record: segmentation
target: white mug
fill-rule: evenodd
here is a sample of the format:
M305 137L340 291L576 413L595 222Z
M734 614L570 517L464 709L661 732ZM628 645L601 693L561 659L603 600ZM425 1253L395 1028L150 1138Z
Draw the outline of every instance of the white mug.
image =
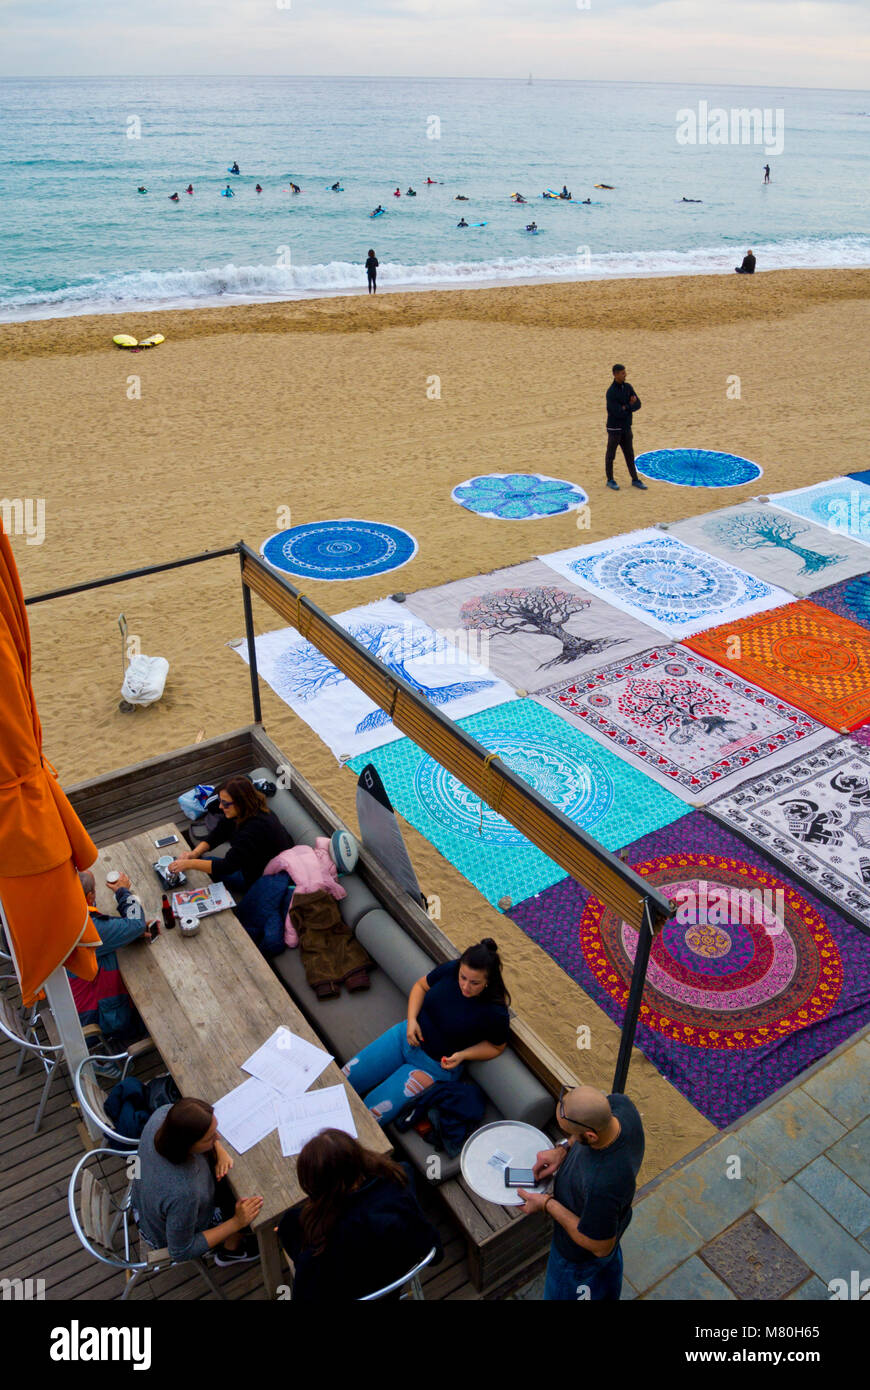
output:
M119 881L121 874L117 871L112 871L106 875L106 881L108 885L113 886Z

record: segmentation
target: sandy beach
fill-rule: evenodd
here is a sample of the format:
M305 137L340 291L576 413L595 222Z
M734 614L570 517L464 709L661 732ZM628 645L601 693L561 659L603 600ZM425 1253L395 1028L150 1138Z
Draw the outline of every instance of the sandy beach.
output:
M392 575L362 581L300 586L328 613L526 560L538 554L814 482L867 465L851 442L867 437L870 409L853 364L865 357L870 323L870 271L829 270L509 287L43 321L3 326L0 378L5 420L2 498L44 498L46 535L40 545L11 537L26 596L245 540L254 547L285 525L343 516L385 520L413 532L420 546L414 561ZM30 608L35 684L48 755L66 785L250 722L248 669L226 644L244 633L237 562L234 557ZM567 1064L594 1084L610 1087L619 1031L545 954L485 901L415 830L406 837L424 891L441 896L442 927L459 947L491 933L503 949L514 1005ZM765 469L761 481L716 493L653 484L645 494L604 490L604 397L613 361L623 361L644 405L634 425L637 451L688 444L743 454ZM451 502L451 488L479 472L535 471L580 483L590 496L591 526L578 533L575 515L521 523L479 519ZM636 1052L628 1082L647 1129L646 1182L716 1132L713 1127ZM355 778L265 685L262 716L269 733L353 828ZM167 656L171 672L162 703L128 716L118 712L123 659L116 619L123 612L144 653ZM112 347L112 334L158 332L168 340L155 351L130 355ZM274 613L255 602L257 631L283 626ZM577 1053L576 1029L591 1024L592 1049Z

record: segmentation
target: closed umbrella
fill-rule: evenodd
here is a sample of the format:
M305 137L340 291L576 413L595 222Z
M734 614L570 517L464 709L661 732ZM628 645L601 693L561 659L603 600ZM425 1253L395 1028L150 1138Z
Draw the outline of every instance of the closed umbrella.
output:
M94 980L98 967L95 952L87 947L99 945L99 934L91 922L76 870L89 867L97 859L97 849L72 808L42 750L42 733L31 683L31 651L29 626L19 577L8 537L0 520L0 912L15 961L25 1005L30 1005L45 988L71 1068L87 1051L63 966L82 978Z

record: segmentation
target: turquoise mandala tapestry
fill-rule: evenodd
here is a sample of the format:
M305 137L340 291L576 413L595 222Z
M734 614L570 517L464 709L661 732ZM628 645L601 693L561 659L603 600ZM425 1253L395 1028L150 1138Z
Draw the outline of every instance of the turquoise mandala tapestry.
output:
M668 824L685 814L685 806L678 798L555 715L528 701L518 699L457 721L467 732L609 850L615 851L638 836ZM351 760L347 765L358 772L370 761L376 766L396 810L420 832L494 905L505 895L517 903L565 877L564 870L538 850L511 825L407 738Z

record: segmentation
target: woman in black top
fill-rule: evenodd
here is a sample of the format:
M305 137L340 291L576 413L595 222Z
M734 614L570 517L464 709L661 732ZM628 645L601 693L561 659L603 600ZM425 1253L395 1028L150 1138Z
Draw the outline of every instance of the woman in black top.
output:
M293 844L291 837L277 816L269 809L265 798L246 777L232 777L218 791L222 816L217 826L204 840L172 862L170 871L196 869L210 875L215 882L226 882L230 888L246 891L262 874L269 861ZM227 840L231 846L223 858L204 853Z
M376 274L379 263L376 257L373 249L369 249L368 255L365 264L368 280L368 293L376 293Z
M343 1071L381 1125L390 1122L398 1112L432 1083L457 1079L467 1061L492 1059L504 1051L509 1035L509 995L504 984L496 942L488 938L467 949L459 959L441 964L413 984L409 997L407 1021L395 1025L347 1063Z
M292 1300L314 1302L360 1299L398 1280L435 1248L435 1263L444 1255L437 1231L425 1218L417 1202L407 1167L363 1148L356 1139L337 1129L326 1129L306 1143L298 1157L297 1174L307 1199L286 1213L278 1226L280 1241L295 1265Z

